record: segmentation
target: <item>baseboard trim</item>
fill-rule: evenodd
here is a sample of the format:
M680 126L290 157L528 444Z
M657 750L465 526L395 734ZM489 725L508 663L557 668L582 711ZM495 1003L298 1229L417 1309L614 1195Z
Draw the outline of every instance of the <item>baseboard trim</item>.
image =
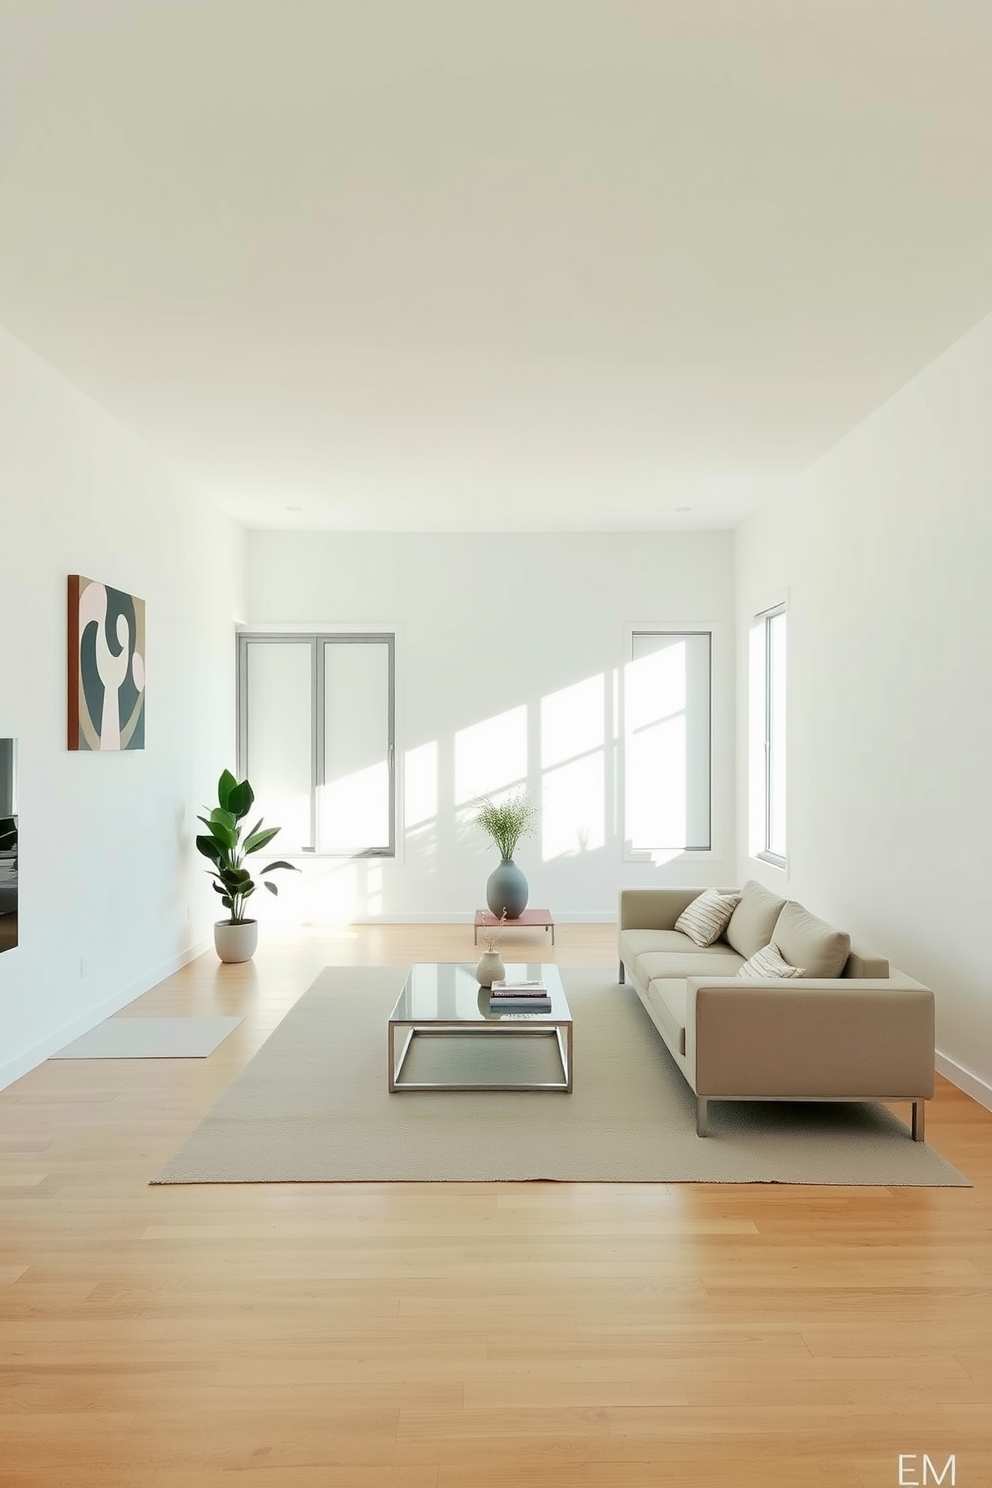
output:
M992 1110L992 1086L975 1073L958 1064L947 1056L938 1051L935 1060L936 1071L987 1109Z
M387 916L352 915L347 923L364 925L389 924L405 925L430 924L456 925L460 923L472 926L474 919L474 911L455 910L444 913L391 913ZM617 923L617 911L615 906L608 910L582 912L551 910L555 924L571 923L612 924ZM485 907L480 903L479 908Z
M89 1010L85 1015L0 1067L0 1090L5 1089L71 1042L89 1031L206 951L212 947L212 937L195 944L155 969L148 972L97 1007Z

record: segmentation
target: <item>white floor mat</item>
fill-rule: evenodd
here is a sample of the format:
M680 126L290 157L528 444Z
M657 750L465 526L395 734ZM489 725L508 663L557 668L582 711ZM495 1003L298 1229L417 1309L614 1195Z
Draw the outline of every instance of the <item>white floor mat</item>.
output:
M158 1018L134 1016L120 1016L107 1019L50 1057L54 1059L160 1058L197 1058L209 1056L243 1019L235 1016Z

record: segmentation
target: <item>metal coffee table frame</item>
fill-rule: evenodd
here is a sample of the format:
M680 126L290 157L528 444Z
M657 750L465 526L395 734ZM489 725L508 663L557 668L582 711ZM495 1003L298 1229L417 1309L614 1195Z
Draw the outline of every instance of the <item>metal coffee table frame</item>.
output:
M462 1091L541 1091L571 1093L573 1089L573 1020L555 964L506 966L507 980L544 979L553 1002L550 1013L509 1012L496 1014L483 1010L486 995L474 978L474 966L439 963L415 965L388 1020L388 1093L449 1090ZM403 1081L400 1077L415 1039L464 1034L497 1038L554 1038L562 1073L561 1080L541 1082L513 1082ZM443 983L439 996L432 994L432 977Z

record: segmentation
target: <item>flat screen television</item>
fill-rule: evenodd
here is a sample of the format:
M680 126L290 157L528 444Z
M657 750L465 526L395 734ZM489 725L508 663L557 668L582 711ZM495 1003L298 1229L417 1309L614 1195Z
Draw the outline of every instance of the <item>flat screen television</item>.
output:
M18 814L17 791L17 750L16 739L0 738L0 952L16 947L18 940Z

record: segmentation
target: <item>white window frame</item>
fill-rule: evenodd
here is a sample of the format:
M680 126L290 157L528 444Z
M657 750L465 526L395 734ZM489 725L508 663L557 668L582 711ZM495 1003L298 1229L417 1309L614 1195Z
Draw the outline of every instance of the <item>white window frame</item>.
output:
M654 623L625 624L623 654L617 700L616 736L617 744L617 807L619 831L623 846L622 861L630 863L660 863L690 853L695 861L715 857L714 830L716 811L714 780L715 715L717 711L714 680L717 673L720 627L718 623ZM707 759L708 815L708 841L706 845L678 847L672 845L635 849L627 836L626 805L627 775L626 746L626 709L625 686L626 667L632 661L634 637L643 634L673 636L705 635L709 641L709 725Z
M787 708L788 606L786 599L781 599L753 614L750 630L748 663L749 683L749 856L782 870L787 870L788 816L786 812L786 853L781 853L771 847L771 825L772 805L778 770L785 772L785 786L787 790L787 734L781 760L777 759L774 726L776 695L776 684L784 688ZM786 675L776 679L773 669L772 623L779 617L785 618ZM787 720L783 719L783 729L787 728Z
M397 791L395 757L396 718L396 636L394 631L354 630L336 628L299 630L273 627L260 630L245 628L237 633L237 757L239 775L250 778L250 754L248 743L247 655L250 644L311 644L311 738L310 843L301 849L306 857L393 858L397 857ZM324 784L325 747L322 722L325 716L324 647L329 644L369 643L386 644L388 659L388 747L387 762L389 801L388 805L389 837L386 843L357 847L348 854L337 851L322 851L318 838L318 792Z

